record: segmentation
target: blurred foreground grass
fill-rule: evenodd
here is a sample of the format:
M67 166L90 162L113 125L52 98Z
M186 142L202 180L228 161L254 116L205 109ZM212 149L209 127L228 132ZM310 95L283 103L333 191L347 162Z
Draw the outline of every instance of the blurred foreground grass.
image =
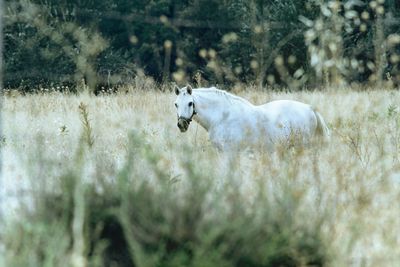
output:
M4 215L0 232L0 265L7 266L375 266L396 266L400 260L399 220L400 216L400 133L399 92L370 90L360 92L344 89L340 91L289 93L244 91L239 94L257 104L276 99L296 99L316 106L330 124L333 134L331 141L324 146L317 145L304 149L281 149L272 154L261 152L232 155L219 154L208 143L206 133L194 123L185 136L177 131L173 103L173 94L132 90L128 93L94 97L87 95L65 95L57 93L6 97L4 103L3 178L5 198L1 201Z

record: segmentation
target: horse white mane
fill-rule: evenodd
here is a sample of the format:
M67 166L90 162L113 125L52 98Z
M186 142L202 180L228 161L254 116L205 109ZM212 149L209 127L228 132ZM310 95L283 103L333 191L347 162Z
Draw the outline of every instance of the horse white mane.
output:
M244 104L249 105L254 105L248 101L247 100L240 97L232 94L226 91L218 89L214 87L209 87L211 88L201 88L195 89L195 92L203 93L213 93L217 95L225 97L223 98L231 104L233 104L234 101L238 101Z

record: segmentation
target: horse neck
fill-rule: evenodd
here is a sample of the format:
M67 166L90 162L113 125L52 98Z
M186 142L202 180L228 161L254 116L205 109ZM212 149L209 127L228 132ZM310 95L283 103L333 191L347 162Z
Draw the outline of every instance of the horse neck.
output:
M227 112L229 108L229 102L225 99L221 99L221 96L217 96L214 92L203 92L194 90L193 96L197 114L194 118L200 125L208 131L212 125L214 125L221 119L225 112Z

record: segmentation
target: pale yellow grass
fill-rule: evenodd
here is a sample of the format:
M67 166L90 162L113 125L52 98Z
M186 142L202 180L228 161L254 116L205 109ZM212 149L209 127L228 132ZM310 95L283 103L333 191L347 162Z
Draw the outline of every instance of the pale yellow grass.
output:
M397 266L400 261L400 150L400 94L396 91L370 90L364 93L348 90L317 92L279 93L250 91L238 93L257 105L275 99L294 99L311 104L323 115L332 132L331 141L324 146L300 151L291 151L279 155L257 154L244 154L235 160L232 182L243 182L243 194L248 194L251 200L252 186L263 184L273 193L274 188L282 183L289 183L294 189L294 193L306 203L303 208L327 215L324 227L328 241L335 252L333 266ZM3 146L3 192L18 199L25 195L21 190L29 190L41 181L32 180L32 177L48 176L55 177L67 165L73 168L73 160L82 130L78 107L80 103L86 103L94 138L94 146L86 158L88 165L86 172L88 179L99 174L111 177L124 161L127 150L129 133L133 131L143 134L145 142L152 145L163 156L159 166L168 170L172 177L180 177L180 161L185 158L184 150L188 149L193 152L195 160L205 166L207 162L218 175L232 170L224 164L223 156L212 148L205 131L195 123L191 124L188 132L182 135L176 126L176 116L173 102L176 96L172 93L148 92L131 90L128 94L105 95L101 96L51 94L5 97L3 109L3 134L5 138ZM36 162L40 160L53 162L54 168L44 172ZM7 213L11 216L16 205L9 196ZM221 183L230 183L229 178ZM143 173L147 172L143 165Z

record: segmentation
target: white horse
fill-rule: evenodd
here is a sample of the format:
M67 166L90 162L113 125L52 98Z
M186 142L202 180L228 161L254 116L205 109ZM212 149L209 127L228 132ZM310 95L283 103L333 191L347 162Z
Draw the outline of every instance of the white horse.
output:
M325 138L329 137L329 130L320 114L314 110L311 106L300 102L288 100L283 100L273 101L262 105L256 106L244 99L214 87L194 89L189 85L181 89L175 86L175 92L177 96L175 103L177 111L178 121L177 125L181 132L186 132L192 119L193 119L201 125L204 129L208 131L211 142L220 150L228 150L236 148L249 147L264 147L269 150L273 150L275 145L281 143L290 143L294 140L298 141L302 144L309 144L314 136L321 136Z

